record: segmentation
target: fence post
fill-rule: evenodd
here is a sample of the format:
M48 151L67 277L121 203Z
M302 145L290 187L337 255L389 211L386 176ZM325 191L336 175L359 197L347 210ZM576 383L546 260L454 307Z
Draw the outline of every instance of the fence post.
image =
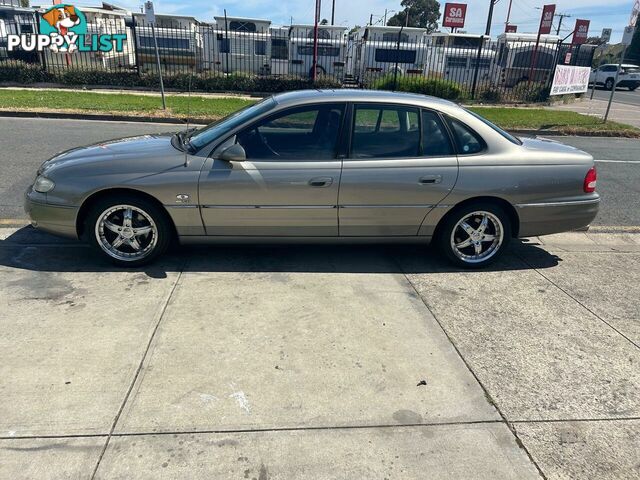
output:
M134 49L134 55L136 67L136 73L139 78L140 76L140 68L139 51L137 37L137 25L136 20L134 15L131 15L131 18L132 46ZM126 21L125 23L125 34L126 32Z
M397 81L399 65L399 56L401 37L404 26L401 26L398 35L396 51L396 60L395 64L394 73L393 92L397 90Z
M481 36L475 64L473 80L472 84L471 99L475 100L476 91L480 65L480 62L484 45L484 40L485 40L484 36Z
M38 53L41 63L42 69L46 74L47 70L46 56L45 54L46 50L42 50L44 51ZM37 11L35 11L35 26L34 30L38 35L40 32L39 26L40 24L40 13Z

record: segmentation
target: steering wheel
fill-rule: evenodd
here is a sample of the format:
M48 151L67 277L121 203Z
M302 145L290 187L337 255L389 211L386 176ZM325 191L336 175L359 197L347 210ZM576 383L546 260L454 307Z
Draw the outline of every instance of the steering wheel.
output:
M256 128L255 131L259 140L269 152L272 155L276 157L280 157L280 154L275 151L268 143L268 142L264 136L259 130L260 129Z

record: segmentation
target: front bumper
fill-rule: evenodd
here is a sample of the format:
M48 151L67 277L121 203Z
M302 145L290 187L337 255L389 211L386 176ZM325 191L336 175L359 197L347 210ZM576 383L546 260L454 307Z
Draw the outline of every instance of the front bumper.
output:
M76 220L78 212L78 207L54 205L46 203L46 194L42 194L34 191L30 186L25 195L24 210L31 220L32 226L39 229L53 234L75 239L78 239L76 225Z
M598 212L600 200L599 195L583 200L543 203L523 204L515 205L520 221L519 237L526 237L558 233L581 229L589 225L595 218Z

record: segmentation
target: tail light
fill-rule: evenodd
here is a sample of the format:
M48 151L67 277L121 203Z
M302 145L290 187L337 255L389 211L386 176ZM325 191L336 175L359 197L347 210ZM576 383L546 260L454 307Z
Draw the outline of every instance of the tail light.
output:
M590 168L585 177L583 185L583 189L585 193L590 193L595 191L596 187L597 176L596 167Z

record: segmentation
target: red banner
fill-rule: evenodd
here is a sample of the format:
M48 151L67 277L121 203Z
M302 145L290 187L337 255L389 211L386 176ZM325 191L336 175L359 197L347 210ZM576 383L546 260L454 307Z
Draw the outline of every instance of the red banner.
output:
M577 45L585 43L587 39L590 22L590 20L577 19L575 25L574 31L573 33L572 44Z
M517 25L507 25L506 28L505 32L508 33L517 33Z
M541 34L549 34L551 31L556 6L554 3L549 5L544 5L538 33Z
M464 27L467 5L460 3L446 3L445 5L442 26L446 27L459 28Z

